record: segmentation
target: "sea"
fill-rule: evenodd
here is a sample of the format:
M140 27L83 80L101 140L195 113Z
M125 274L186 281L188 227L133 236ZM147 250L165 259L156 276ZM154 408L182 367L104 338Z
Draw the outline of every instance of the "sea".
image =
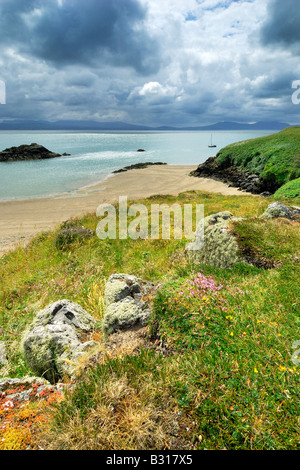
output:
M63 195L69 195L77 190L90 187L112 176L113 171L140 162L162 162L172 165L198 165L204 162L208 157L215 156L220 149L232 143L264 136L278 131L252 131L216 131L212 133L207 131L31 131L0 131L0 151L10 147L25 144L37 143L44 146L51 151L61 154L66 153L71 155L44 160L11 162L0 162L0 201L17 200ZM211 141L216 147L210 149ZM137 152L142 148L145 152Z

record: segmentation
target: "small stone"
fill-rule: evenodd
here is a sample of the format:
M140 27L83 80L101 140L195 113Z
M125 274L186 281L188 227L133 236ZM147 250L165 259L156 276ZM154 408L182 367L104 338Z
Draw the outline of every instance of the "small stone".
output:
M291 219L292 215L291 211L286 205L281 202L273 202L272 205L271 203L261 217L263 219L273 219L279 217L283 217L287 219Z
M4 341L0 341L0 366L5 364L6 360L6 346Z

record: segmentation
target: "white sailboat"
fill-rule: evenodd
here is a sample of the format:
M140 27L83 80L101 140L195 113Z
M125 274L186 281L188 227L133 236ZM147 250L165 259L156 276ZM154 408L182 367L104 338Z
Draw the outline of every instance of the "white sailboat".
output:
M207 147L211 148L215 148L217 146L212 143L212 133L211 135L211 144Z

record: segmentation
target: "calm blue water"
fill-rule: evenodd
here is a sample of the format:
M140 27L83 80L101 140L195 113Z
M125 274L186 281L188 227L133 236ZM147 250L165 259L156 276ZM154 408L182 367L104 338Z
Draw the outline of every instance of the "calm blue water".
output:
M210 156L214 156L218 150L225 146L235 142L271 134L276 131L217 131L213 133L213 142L218 148L208 149L212 133L203 131L195 132L131 132L123 131L99 132L57 131L0 131L0 151L13 146L18 146L22 144L38 143L53 151L61 154L65 152L72 154L70 156L38 161L8 162L0 162L0 200L21 199L54 195L70 192L102 181L115 170L134 163L149 161L162 161L169 164L184 165L196 165L202 163ZM136 152L140 148L144 148L146 152Z

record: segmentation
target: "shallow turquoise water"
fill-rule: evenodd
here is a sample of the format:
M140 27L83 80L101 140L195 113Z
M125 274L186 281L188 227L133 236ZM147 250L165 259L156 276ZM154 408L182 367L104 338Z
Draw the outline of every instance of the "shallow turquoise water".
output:
M20 199L61 194L67 192L71 192L80 188L102 181L115 170L134 163L149 161L162 161L169 164L184 165L196 165L202 163L210 156L214 156L218 150L225 146L235 142L271 134L276 131L217 131L212 134L213 142L218 147L212 149L208 148L211 138L211 132L186 132L180 131L146 132L110 131L112 132L44 131L0 131L0 152L6 148L23 144L37 143L43 145L50 150L59 153L68 153L72 155L48 160L13 162L0 162L0 200ZM136 152L140 148L144 148L146 152Z

